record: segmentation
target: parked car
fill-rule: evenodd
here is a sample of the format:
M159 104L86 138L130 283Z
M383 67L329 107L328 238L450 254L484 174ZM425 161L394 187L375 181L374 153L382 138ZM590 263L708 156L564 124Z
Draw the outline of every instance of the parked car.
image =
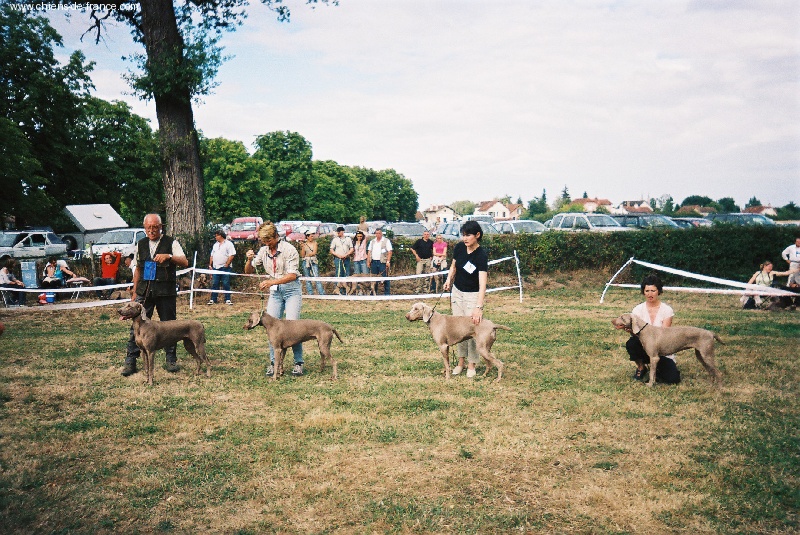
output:
M27 231L8 231L0 234L0 263L4 263L9 258L23 259L30 258L40 258L65 255L68 247L57 235L50 231L25 230Z
M532 233L541 233L548 229L543 224L537 221L527 220L513 220L511 221L495 222L494 226L500 233L505 234Z
M715 224L726 224L747 226L756 225L773 226L777 224L770 219L760 214L744 213L719 213L715 214L708 214L705 218Z
M490 215L466 215L461 218L461 221L466 221L470 220L481 221L493 224L495 223L494 217Z
M712 226L712 222L708 219L697 217L671 217L672 221L676 223L679 227L684 228L696 228L701 227Z
M441 234L445 240L452 241L461 241L461 227L465 221L454 221L456 222L443 223L439 225L436 230L437 235ZM499 235L498 230L490 223L479 221L478 222L483 232L484 236Z
M552 218L549 228L549 230L572 231L588 231L599 232L630 231L634 228L621 226L617 221L610 216L605 214L587 213L559 213Z
M260 217L251 216L247 217L240 217L233 220L230 227L230 231L227 238L234 242L241 241L258 241L257 233L258 227L263 223L263 219Z
M392 237L402 237L410 239L416 239L422 237L423 232L427 231L427 228L422 224L414 222L396 222L386 225L383 229L383 231Z
M124 228L109 231L102 235L100 239L91 246L91 251L93 255L98 256L106 252L119 251L124 257L135 252L137 242L146 236L145 232L143 228Z
M359 226L358 224L347 224L343 225L345 229L344 234L346 237L350 237L352 239L354 238Z
M612 215L611 217L623 226L641 229L651 229L655 228L664 229L674 229L680 227L669 218L660 214L648 213L635 214Z

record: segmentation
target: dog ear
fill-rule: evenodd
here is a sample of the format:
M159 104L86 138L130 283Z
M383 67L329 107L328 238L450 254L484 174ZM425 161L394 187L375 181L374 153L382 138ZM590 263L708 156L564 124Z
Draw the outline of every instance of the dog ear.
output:
M631 315L631 328L632 334L636 335L648 324L639 318L639 317Z
M423 305L423 321L427 323L428 322L430 321L432 317L434 312L433 308L430 307L426 305Z

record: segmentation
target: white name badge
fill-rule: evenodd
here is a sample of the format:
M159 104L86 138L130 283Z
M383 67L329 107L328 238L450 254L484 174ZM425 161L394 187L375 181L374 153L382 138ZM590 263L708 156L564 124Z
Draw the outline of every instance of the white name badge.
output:
M463 267L463 269L468 272L467 273L471 274L476 270L476 266L474 266L469 260Z

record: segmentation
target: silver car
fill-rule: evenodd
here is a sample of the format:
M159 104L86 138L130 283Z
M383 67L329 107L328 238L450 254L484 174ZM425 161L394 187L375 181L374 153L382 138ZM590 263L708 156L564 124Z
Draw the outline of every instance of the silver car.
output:
M460 231L464 221L456 221L447 223L440 224L436 231L436 235L442 235L445 240L450 241L461 241L461 235ZM477 221L481 228L485 236L498 235L499 233L495 226L490 223L482 221Z
M145 232L143 228L124 228L112 230L107 232L96 242L91 246L92 255L99 256L106 252L119 251L123 256L127 256L132 253L135 253L137 243L146 236Z
M587 213L560 213L552 218L549 228L552 231L581 231L602 232L633 231L634 229L630 227L624 227L611 217L605 214Z
M495 222L494 225L500 233L505 234L532 233L537 234L543 232L548 229L543 224L537 221L527 220L513 220L511 221Z
M0 263L4 263L9 258L23 259L30 258L40 258L65 255L68 247L54 232L44 231L11 231L0 234Z

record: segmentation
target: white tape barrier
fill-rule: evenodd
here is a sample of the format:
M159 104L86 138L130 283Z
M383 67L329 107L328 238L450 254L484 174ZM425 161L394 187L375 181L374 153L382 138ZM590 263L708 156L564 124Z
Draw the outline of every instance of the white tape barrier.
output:
M440 276L446 275L449 269L437 272L409 275L384 277L376 276L340 277L299 277L300 281L345 283L362 282L378 282ZM451 294L398 294L366 296L362 295L341 295L337 293L328 295L303 295L303 299L368 301L428 299ZM126 283L102 286L78 286L54 289L32 288L4 288L5 291L18 291L37 294L48 293L68 293L106 291L121 288L130 288L132 283ZM128 300L98 300L89 302L57 304L51 304L36 306L36 310L50 310L88 308L117 304ZM264 296L262 292L229 291L194 288L194 276L192 276L192 289L178 292L179 295L188 295L192 301L194 293L226 293L241 295ZM214 274L263 278L266 275L233 273L225 271L193 268L189 267L177 272L177 277L191 272L199 274ZM519 288L521 293L521 276L518 269L519 284L515 286L509 286L487 289L487 293L491 293ZM516 258L516 250L514 255L490 261L489 266Z
M599 302L604 303L604 298L609 287L635 288L640 289L641 285L633 284L614 284L613 282L624 269L632 263L636 263L645 267L685 277L728 286L741 289L736 290L705 288L679 287L664 287L670 291L696 293L744 295L752 296L756 295L796 297L800 294L776 288L733 281L694 273L638 260L631 257L612 277L606 285Z

